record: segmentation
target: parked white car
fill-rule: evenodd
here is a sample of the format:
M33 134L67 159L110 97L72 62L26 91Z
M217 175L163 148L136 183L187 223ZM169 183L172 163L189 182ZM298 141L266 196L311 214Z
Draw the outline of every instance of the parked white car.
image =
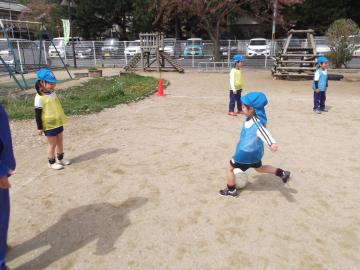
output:
M324 44L316 44L315 48L317 56L318 55L325 55L331 51L330 47L328 45Z
M262 38L253 38L255 39L251 39L248 45L247 44L246 55L247 57L264 56L270 56L270 47L266 39Z
M353 56L356 57L360 57L360 43L359 45L355 45L354 47Z
M165 38L164 41L164 52L165 52L171 56L173 56L174 58L175 54L176 40L175 38Z
M124 51L124 54L129 57L129 56L133 56L141 52L140 41L141 40L137 40L133 41L128 42Z
M38 65L39 61L39 56L40 56L38 48L36 42L23 39L16 39L10 38L9 41L4 38L0 38L0 55L6 64L18 70L21 68L22 71L26 71L31 69ZM15 63L15 57L18 61L18 63ZM0 61L0 66L4 65ZM11 47L9 49L9 42Z
M58 37L60 38L54 38L53 41L55 47L52 45L49 46L49 56L52 58L56 58L60 56L60 57L64 58L67 50L68 51L71 50L72 42L73 42L72 38L70 38L68 44L65 45L64 38L62 37ZM82 39L79 37L74 37L75 46L79 44L80 43ZM57 52L56 53L56 49L58 50L59 54L59 56Z

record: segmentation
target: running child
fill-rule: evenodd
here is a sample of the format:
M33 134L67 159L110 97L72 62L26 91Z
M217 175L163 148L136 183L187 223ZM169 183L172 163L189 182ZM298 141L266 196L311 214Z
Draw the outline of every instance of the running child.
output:
M314 105L313 109L315 113L320 114L322 113L320 112L327 112L325 105L326 97L326 92L328 85L328 78L327 71L329 62L327 58L323 56L320 56L317 61L317 67L318 67L314 75L314 80L312 86L312 88L314 92Z
M244 172L249 168L253 168L258 172L272 174L278 176L285 183L289 180L290 172L270 165L263 165L261 161L264 153L264 143L269 146L270 150L273 152L277 151L278 147L275 140L266 128L267 119L264 107L267 105L267 97L262 92L251 92L241 98L242 104L242 110L247 117L244 122L239 141L235 153L227 167L227 187L219 191L220 195L226 196L230 195L235 197L239 195L239 193L236 189L235 184L235 176L233 170L237 168Z
M237 113L241 114L242 112L241 98L241 94L243 87L243 79L241 69L242 63L244 60L243 56L239 54L235 54L237 55L234 55L232 60L234 67L231 69L230 74L230 91L229 98L230 96L229 106L229 110L228 115L233 116L237 116ZM234 112L235 107L235 103L236 103L238 112Z
M58 82L51 70L47 69L42 69L38 71L35 86L37 93L35 97L35 113L38 132L38 136L43 134L47 137L48 143L48 167L54 169L59 170L64 168L64 165L69 165L72 163L68 160L64 159L63 140L63 132L64 130L63 125L67 123L67 119L65 115L59 99L54 91L57 82Z

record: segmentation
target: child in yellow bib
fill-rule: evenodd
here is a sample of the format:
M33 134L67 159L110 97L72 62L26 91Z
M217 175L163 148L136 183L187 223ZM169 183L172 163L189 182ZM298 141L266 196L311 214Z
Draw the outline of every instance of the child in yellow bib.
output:
M228 114L232 116L236 116L237 114L238 113L234 112L235 107L235 103L236 103L239 115L240 113L241 115L242 111L241 94L243 87L243 81L242 74L240 69L243 61L243 56L239 54L235 54L237 55L234 55L232 61L234 65L230 72L230 91L229 95L230 99L229 106L229 110Z
M64 112L59 99L54 91L57 81L53 73L48 69L42 69L38 71L35 86L37 93L35 97L35 113L38 132L38 136L44 133L48 140L49 145L48 150L48 167L56 170L63 169L64 165L68 165L72 163L68 160L64 159L63 142L63 125L67 123L67 118Z

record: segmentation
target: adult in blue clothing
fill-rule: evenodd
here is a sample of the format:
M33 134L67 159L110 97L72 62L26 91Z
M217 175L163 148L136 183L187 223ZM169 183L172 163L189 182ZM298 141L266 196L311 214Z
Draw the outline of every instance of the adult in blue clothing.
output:
M12 147L12 142L10 128L7 114L2 106L0 104L0 270L8 269L6 265L5 260L7 249L7 237L9 221L10 213L10 204L9 189L11 186L9 182L9 178L14 172L16 165Z

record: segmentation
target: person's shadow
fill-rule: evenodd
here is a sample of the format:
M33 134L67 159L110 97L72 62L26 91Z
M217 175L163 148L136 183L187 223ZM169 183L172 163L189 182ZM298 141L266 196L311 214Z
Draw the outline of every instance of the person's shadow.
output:
M96 240L96 255L103 255L108 253L115 249L114 245L120 236L131 223L127 215L129 212L141 207L147 203L148 199L141 197L135 197L127 200L119 205L115 205L108 203L91 204L83 206L70 210L61 216L60 220L45 231L33 238L11 249L8 255L8 262L26 253L45 246L51 246L37 257L17 267L17 270L42 269L48 266L52 263L92 242Z
M96 149L78 156L73 158L72 157L72 162L75 163L79 163L90 160L95 159L103 155L109 155L118 152L119 150L115 148L99 148L101 149Z
M278 177L266 174L261 174L263 175L258 175L256 176L256 180L245 187L245 190L254 191L278 191L290 202L294 202L296 201L293 195L294 194L298 193L299 192L295 189L289 187L281 181ZM290 184L291 182L291 177L290 179Z

